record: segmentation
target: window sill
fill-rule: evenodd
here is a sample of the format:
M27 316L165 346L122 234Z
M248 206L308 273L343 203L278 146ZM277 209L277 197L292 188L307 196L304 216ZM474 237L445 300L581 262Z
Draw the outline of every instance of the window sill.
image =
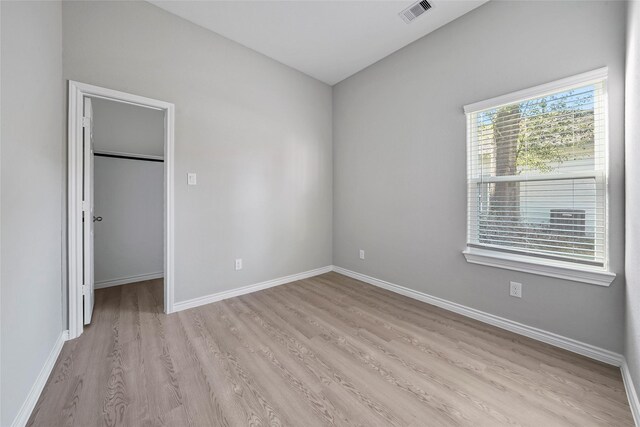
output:
M467 262L477 264L546 276L596 285L608 287L616 277L615 273L609 272L601 268L589 266L577 266L573 263L536 258L520 255L475 248L467 248L463 252Z

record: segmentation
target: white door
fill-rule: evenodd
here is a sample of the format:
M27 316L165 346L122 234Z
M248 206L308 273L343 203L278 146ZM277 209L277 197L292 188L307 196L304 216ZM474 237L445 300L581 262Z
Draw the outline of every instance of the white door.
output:
M83 176L83 200L84 204L83 215L83 277L84 319L84 325L89 324L91 320L94 302L94 222L96 219L94 216L94 185L93 126L93 112L90 98L84 97L83 139L84 171Z

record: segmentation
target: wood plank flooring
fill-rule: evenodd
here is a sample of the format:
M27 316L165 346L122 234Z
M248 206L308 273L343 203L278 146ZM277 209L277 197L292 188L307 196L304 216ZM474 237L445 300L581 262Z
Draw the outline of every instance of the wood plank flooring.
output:
M489 426L512 425L545 426L633 426L632 418L618 369L363 283L333 272L316 277L166 316L162 311L162 282L158 280L98 290L93 322L79 339L67 342L27 425L34 426L325 426Z

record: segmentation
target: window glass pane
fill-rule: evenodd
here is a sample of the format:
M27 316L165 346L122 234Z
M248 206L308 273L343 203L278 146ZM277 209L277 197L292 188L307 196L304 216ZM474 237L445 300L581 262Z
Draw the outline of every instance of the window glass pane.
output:
M475 235L473 236L478 243L485 245L549 255L558 258L568 258L593 261L597 261L596 244L603 245L603 235L599 219L604 214L598 207L597 183L594 178L582 179L497 183L477 183L480 202L476 218L471 220ZM510 190L498 190L503 184L508 184Z
M483 176L500 176L517 175L526 173L551 174L574 170L592 169L596 168L596 157L595 135L598 127L595 120L603 120L602 106L596 106L594 99L597 90L593 84L586 87L562 92L497 108L475 113L472 125L476 136L474 145L471 152L477 165L475 172Z

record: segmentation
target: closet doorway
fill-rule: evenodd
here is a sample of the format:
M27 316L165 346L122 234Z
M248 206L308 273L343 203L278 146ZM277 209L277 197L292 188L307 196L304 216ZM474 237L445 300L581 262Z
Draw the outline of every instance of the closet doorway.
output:
M164 310L168 313L173 312L173 132L174 110L173 104L71 81L69 85L69 329L71 338L79 336L85 326L91 322L95 289L157 279L164 280Z

